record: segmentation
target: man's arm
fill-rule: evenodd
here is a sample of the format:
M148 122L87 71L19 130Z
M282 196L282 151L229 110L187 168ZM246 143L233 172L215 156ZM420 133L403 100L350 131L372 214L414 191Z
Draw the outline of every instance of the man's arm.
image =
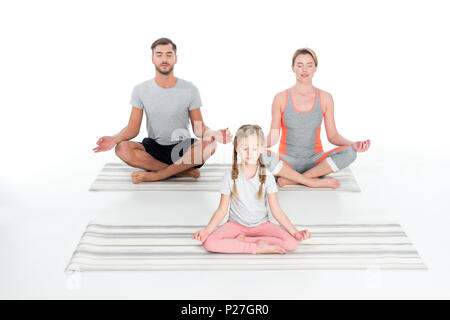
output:
M117 134L113 136L104 136L100 138L97 142L97 147L93 149L96 152L108 151L114 147L114 146L122 141L127 141L132 139L139 134L140 128L142 122L143 114L143 109L138 108L133 106L129 120L128 125L124 128Z
M194 133L198 138L202 138L204 137L213 135L213 132L207 132L209 131L213 131L204 123L200 108L199 108L194 109L189 111L192 128Z
M130 117L127 126L114 136L113 136L117 141L117 143L130 140L134 138L139 134L140 128L142 122L143 114L143 109L138 108L133 106L132 109Z
M195 108L197 109L189 110L193 133L199 138L203 138L212 137L219 142L224 144L230 142L232 137L228 129L223 129L216 131L211 129L204 123L200 109L201 108Z

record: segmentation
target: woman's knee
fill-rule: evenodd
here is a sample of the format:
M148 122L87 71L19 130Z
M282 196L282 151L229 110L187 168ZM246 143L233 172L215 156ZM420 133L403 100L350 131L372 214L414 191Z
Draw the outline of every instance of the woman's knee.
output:
M347 167L356 160L357 156L357 151L351 146L348 147L341 150L340 150L337 154L329 156L339 171Z
M348 149L349 157L352 163L357 157L357 151L351 146L345 149Z
M346 152L345 161L346 159L346 167L348 166L356 160L357 156L357 151L351 146L349 147L344 149Z

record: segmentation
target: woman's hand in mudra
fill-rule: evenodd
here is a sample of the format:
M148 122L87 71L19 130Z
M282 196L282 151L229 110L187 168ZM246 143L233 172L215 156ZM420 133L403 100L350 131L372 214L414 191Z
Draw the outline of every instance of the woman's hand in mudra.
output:
M358 152L364 152L368 150L370 146L370 140L368 139L363 141L358 141L352 144L352 147Z

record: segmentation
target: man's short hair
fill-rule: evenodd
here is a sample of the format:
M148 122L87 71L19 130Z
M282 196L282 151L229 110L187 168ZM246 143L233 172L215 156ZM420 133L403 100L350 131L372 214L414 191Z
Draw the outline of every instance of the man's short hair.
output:
M171 40L167 38L160 38L153 42L153 43L151 46L152 54L154 53L154 49L159 45L164 45L171 44L175 54L176 54L177 47L176 47L175 43Z

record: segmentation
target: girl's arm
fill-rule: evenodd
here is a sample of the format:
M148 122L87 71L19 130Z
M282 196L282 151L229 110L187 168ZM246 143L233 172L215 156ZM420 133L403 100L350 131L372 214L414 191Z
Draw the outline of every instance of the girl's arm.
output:
M296 227L295 227L281 208L278 201L277 194L276 192L268 194L267 195L267 196L270 208L273 216L278 222L281 226L282 226L293 236L298 232L299 232Z
M278 201L277 197L276 193L267 194L268 200L272 214L282 227L283 226L296 240L301 241L311 238L311 234L309 230L304 230L300 232L292 223L284 212L281 208Z
M192 237L193 239L198 240L204 242L209 235L209 234L213 232L217 226L221 223L227 214L231 198L231 194L226 195L221 193L221 197L219 205L209 222L205 228L196 232Z
M231 197L231 194L226 195L221 193L221 197L218 209L216 210L205 229L206 230L210 233L214 231L217 226L222 222L226 215L228 211L229 206Z

